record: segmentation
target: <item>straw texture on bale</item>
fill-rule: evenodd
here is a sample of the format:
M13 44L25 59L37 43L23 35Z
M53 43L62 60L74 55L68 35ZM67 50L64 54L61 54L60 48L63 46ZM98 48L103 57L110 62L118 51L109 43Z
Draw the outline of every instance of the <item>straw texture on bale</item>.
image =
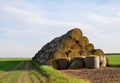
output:
M88 56L90 57L86 57L85 60L85 67L89 69L93 69L100 68L100 64L99 57L97 56Z
M80 56L79 51L73 51L69 53L68 58L69 56L72 60L74 57Z
M74 45L75 41L72 39L68 37L64 37L64 39L62 41L63 44L68 47L72 47Z
M92 49L92 53L97 56L104 56L104 52L100 49L94 49L93 51Z
M51 66L55 69L58 69L59 66L57 60L56 59L52 59L48 61L47 64L47 65Z
M86 36L82 36L84 37L81 37L79 41L78 41L80 46L84 49L86 48L83 48L89 44L89 41L87 37Z
M94 50L94 45L91 43L89 43L86 47L85 45L85 49L90 51L93 50Z
M77 43L75 43L71 48L71 49L76 50L82 51L82 47Z
M67 57L66 54L65 54L60 51L56 51L53 56L54 59L59 59L65 57Z
M74 39L74 40L78 41L82 36L82 31L80 29L77 28L73 29L66 34L68 35Z

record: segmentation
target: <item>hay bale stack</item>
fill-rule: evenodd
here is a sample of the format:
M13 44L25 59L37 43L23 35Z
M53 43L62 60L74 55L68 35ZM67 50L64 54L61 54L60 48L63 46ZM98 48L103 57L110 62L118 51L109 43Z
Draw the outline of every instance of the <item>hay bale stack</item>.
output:
M104 56L104 52L100 49L95 49L93 44L91 43L89 43L89 39L85 36L84 37L82 32L79 28L75 28L69 31L65 34L59 37L54 38L54 39L43 46L40 50L41 51L38 51L32 59L33 60L41 64L46 65L50 65L54 67L56 69L65 69L69 67L66 66L62 68L62 67L64 64L63 63L63 62L67 63L65 65L70 64L67 61L68 58L70 62L71 60L72 62L75 57L86 56L94 55L95 56ZM58 66L57 68L57 63L59 63ZM78 62L77 65L80 65ZM62 59L65 58L67 59ZM62 64L63 64L62 66L61 64Z

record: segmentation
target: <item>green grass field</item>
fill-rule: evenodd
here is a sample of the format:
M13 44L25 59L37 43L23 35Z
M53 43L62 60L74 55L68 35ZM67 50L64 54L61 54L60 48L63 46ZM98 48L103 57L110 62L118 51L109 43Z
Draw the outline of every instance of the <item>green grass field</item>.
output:
M109 60L109 65L112 67L120 67L120 55L106 55L106 56Z
M21 81L24 81L26 83L34 83L32 82L37 83L89 83L89 81L86 81L81 79L77 79L66 76L62 74L58 71L49 66L44 66L36 63L31 60L31 58L0 58L0 83L7 83L5 82L14 83L21 83ZM109 65L112 67L120 67L120 55L106 55L106 56L109 60ZM28 69L27 67L27 63L29 63Z

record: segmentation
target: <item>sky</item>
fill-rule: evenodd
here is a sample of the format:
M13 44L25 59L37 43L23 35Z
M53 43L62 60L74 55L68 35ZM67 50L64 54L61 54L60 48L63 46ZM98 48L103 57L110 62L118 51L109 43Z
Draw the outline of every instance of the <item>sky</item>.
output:
M83 33L83 35L88 37L90 43L93 43L96 49L101 49L106 53L120 53L120 5L120 0L0 0L0 57L33 57L41 48L44 45L48 42L52 40L53 38L58 37L64 34L68 31L76 27L81 29Z

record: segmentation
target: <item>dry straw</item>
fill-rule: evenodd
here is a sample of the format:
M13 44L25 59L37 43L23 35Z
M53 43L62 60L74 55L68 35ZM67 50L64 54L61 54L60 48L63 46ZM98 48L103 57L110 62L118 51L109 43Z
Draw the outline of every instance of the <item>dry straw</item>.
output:
M74 39L74 40L78 41L82 36L82 31L80 29L77 28L73 29L66 34L68 35Z
M56 51L53 56L54 59L59 59L65 57L67 57L66 54L63 53L59 51Z
M90 43L86 46L85 47L86 50L91 50L89 51L94 50L94 45L91 43Z
M100 49L95 49L91 51L94 55L99 56L104 56L104 52Z
M86 48L83 48L89 44L89 41L87 37L85 36L83 36L83 38L82 36L78 42L80 46L84 49Z
M57 60L55 59L50 59L52 60L48 60L47 65L52 66L54 69L58 69L59 66Z

